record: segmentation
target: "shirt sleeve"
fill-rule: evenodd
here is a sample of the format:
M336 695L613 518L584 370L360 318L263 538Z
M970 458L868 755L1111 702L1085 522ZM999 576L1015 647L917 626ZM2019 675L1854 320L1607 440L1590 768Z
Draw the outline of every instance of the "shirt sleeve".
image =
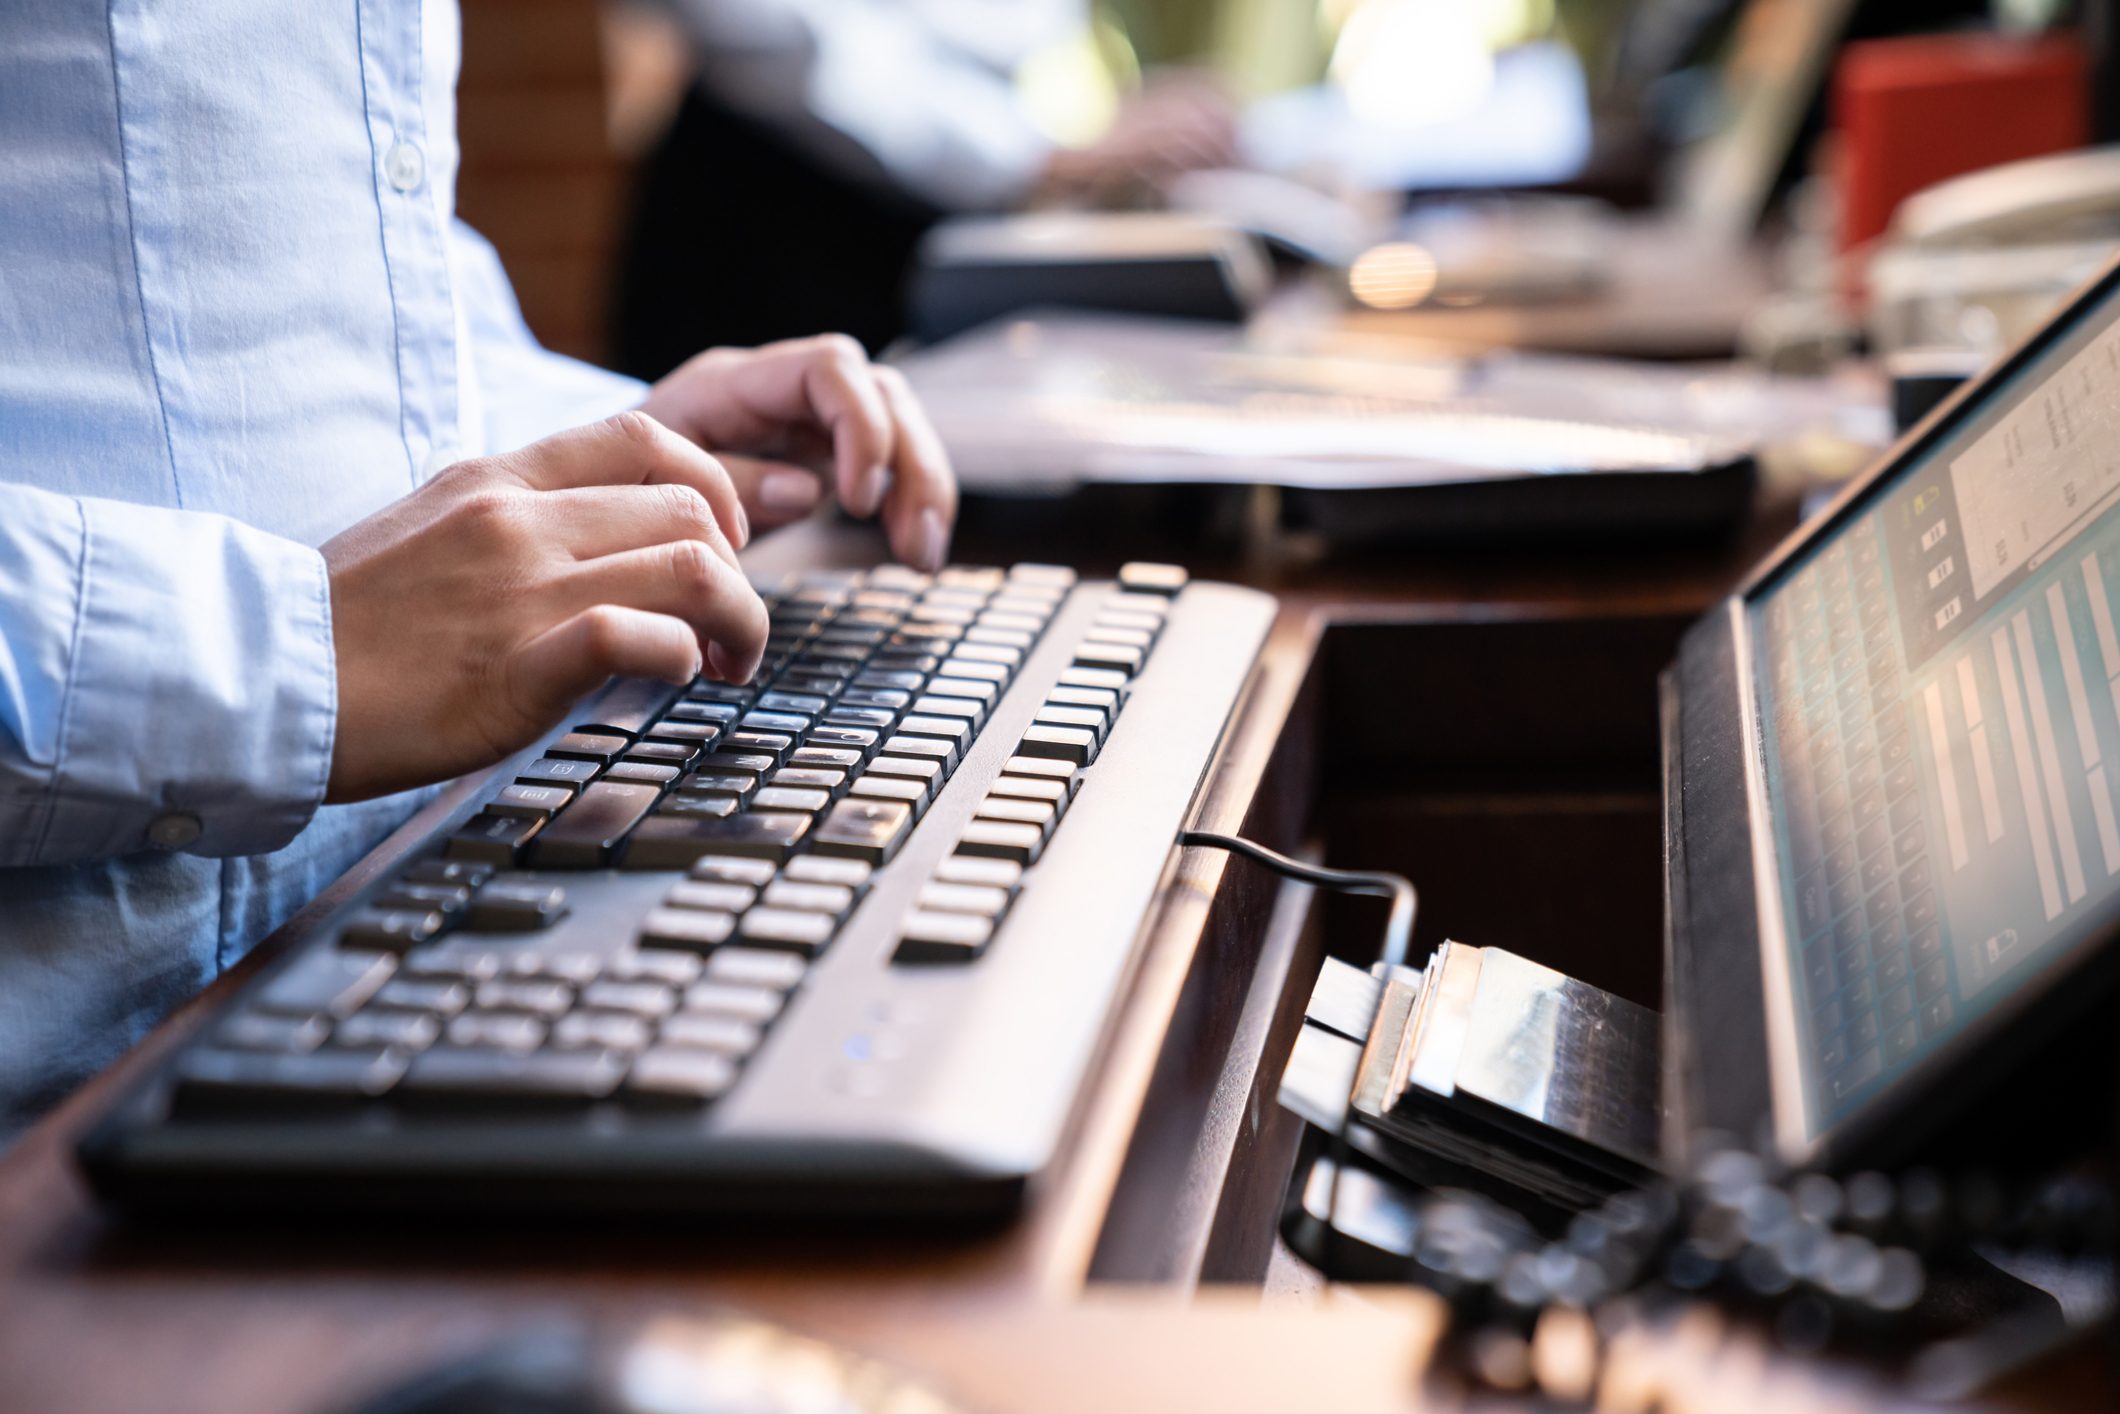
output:
M220 516L54 493L0 481L0 866L66 865L158 848L222 858L281 849L309 822L323 798L330 768L337 702L328 577L319 551Z
M1018 204L1032 188L1053 150L1017 100L1012 62L1049 34L1055 19L1076 19L1077 6L1044 4L987 8L954 28L903 0L669 0L694 47L700 78L722 102L776 130L851 177L888 184L947 211L999 210Z
M648 388L641 382L544 349L528 328L497 252L478 232L457 218L450 228L449 258L464 327L460 343L471 365L459 382L472 394L466 405L488 452L506 452L558 431L592 422L642 403Z

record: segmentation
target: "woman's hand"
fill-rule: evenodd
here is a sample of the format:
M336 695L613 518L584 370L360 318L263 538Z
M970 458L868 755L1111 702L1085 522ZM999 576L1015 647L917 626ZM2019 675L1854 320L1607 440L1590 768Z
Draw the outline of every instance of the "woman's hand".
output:
M809 515L830 489L845 509L860 517L881 515L895 555L916 568L932 572L944 563L957 508L956 484L939 439L899 372L870 362L858 343L844 335L826 335L747 349L714 349L696 356L654 385L641 409L720 458L754 527L771 528Z

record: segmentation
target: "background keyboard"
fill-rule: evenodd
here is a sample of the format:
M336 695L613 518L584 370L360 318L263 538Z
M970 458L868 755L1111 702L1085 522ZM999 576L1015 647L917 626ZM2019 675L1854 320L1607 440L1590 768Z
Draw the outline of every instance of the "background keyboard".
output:
M1056 566L809 574L767 597L774 631L753 684L617 682L535 750L503 765L432 840L263 972L83 1142L83 1163L106 1196L145 1204L940 1209L1005 1206L1052 1156L1197 789L1274 613L1268 597L1145 564L1093 585Z

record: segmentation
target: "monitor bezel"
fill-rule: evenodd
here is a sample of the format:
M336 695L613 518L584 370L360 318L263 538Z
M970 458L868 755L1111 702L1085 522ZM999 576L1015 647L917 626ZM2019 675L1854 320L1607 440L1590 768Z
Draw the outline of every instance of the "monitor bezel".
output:
M1978 1055L1989 1079L1999 1079L2012 1053L2034 1045L2023 1019L2042 1015L2057 1023L2088 1004L2099 989L2078 985L2120 931L2120 918L2090 933L1965 1025L1949 1043L1930 1053L1860 1109L1811 1136L1805 1122L1806 1097L1795 1052L1794 1001L1781 941L1784 937L1778 855L1771 826L1759 697L1753 679L1749 608L1795 559L1866 511L1874 491L1956 432L1991 390L2042 358L2087 310L2120 295L2120 256L2114 258L1985 373L1958 389L1843 489L1827 508L1784 539L1704 621L1682 651L1681 663L1714 660L1714 672L1734 679L1743 745L1736 801L1710 785L1709 810L1741 809L1750 844L1752 915L1742 919L1673 918L1670 950L1732 954L1725 930L1741 928L1748 937L1759 1006L1765 1011L1765 1055L1756 1054L1756 1038L1690 1035L1686 1043L1710 1052L1742 1048L1748 1055L1721 1056L1723 1070L1750 1068L1761 1075L1771 1120L1770 1141L1781 1159L1792 1165L1837 1168L1856 1162L1888 1162L1903 1156L1944 1118L1943 1107L1923 1104L1948 1086L1970 1095L1976 1088L1968 1063ZM1702 825L1697 806L1675 825L1672 867L1676 881ZM1700 1094L1687 1094L1683 1081L1675 1096L1679 1127L1706 1107ZM1698 998L1680 990L1672 1000L1682 1029L1698 1011ZM2106 956L2100 972L2120 976L2120 957ZM1684 769L1684 743L1671 743L1676 769Z

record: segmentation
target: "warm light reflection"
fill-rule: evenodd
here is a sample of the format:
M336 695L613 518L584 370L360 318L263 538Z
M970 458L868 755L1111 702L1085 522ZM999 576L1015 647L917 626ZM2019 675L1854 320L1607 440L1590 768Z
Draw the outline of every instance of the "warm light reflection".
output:
M1349 270L1349 287L1356 300L1376 309L1405 309L1420 304L1434 292L1438 278L1437 262L1426 248L1413 243L1397 242L1375 246L1357 258Z
M1330 73L1357 119L1385 128L1412 128L1461 116L1479 107L1494 83L1494 68L1485 7L1460 0L1360 0L1348 15L1332 54Z

